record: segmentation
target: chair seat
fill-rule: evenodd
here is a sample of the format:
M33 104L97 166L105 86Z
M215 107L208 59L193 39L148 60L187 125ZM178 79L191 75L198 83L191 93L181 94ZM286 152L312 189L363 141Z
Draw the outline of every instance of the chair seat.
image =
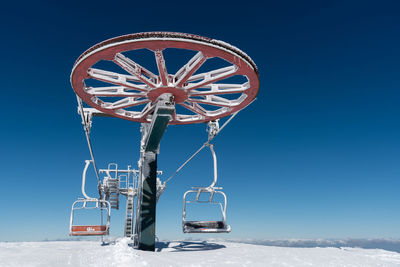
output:
M222 221L185 221L183 224L183 229L184 233L226 233L231 231L231 227L224 222Z
M109 233L109 228L106 226L108 225L81 225L77 226L72 226L71 228L70 235L73 236L87 236L104 235L108 235Z

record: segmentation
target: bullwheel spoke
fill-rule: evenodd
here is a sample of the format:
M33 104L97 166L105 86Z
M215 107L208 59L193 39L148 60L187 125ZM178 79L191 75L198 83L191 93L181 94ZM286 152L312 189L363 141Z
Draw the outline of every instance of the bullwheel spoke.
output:
M114 58L114 62L125 70L132 75L136 76L140 81L146 84L151 88L155 88L158 86L154 83L157 81L157 75L154 74L148 70L136 63L132 60L126 57L120 53L117 53Z
M192 76L188 79L189 84L184 88L188 90L193 90L213 83L226 78L233 76L236 72L238 68L234 65L232 66L231 66L203 73ZM200 82L189 83L192 81L198 81Z
M208 95L203 99L189 99L186 101L193 103L203 104L221 107L232 107L236 105L235 102L224 98L212 95Z
M136 78L136 77L129 75L120 74L115 72L107 71L93 68L89 68L87 72L88 76L93 79L117 85L128 87L128 88L140 91L146 92L149 90L142 85L134 84L128 81L139 82L141 81Z
M183 85L194 72L199 69L201 65L205 62L207 58L204 56L202 52L198 52L195 56L190 59L174 76L175 81L176 79L175 86L178 87L182 87Z
M122 86L111 86L107 87L85 87L85 92L94 96L113 97L145 97L146 95L145 93L141 92L130 92L126 90L130 90L132 89Z
M245 84L211 84L203 86L204 89L209 89L202 91L192 90L188 93L189 97L194 96L215 95L229 94L242 93L249 89L249 84L247 83L243 83Z
M166 68L165 61L163 55L162 50L156 50L155 53L156 61L158 69L161 82L161 83L163 86L167 86L168 84L168 73Z
M180 105L193 112L203 116L206 116L206 110L196 103L181 103Z
M144 104L150 102L150 100L146 99L142 100L138 100L137 98L132 97L129 97L122 99L115 102L111 103L107 106L107 109L116 109L127 108Z

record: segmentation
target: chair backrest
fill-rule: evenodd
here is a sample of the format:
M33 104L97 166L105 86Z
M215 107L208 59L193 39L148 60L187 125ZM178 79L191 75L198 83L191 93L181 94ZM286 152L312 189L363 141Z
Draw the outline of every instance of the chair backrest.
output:
M216 190L214 190L218 188L208 188L196 187L195 190L189 190L184 194L183 201L183 208L182 219L184 223L186 220L186 204L191 203L217 204L220 208L220 212L222 213L222 220L225 224L226 219L226 215L227 199L225 193L221 191ZM208 194L206 193L210 194L210 197L206 200L200 200L200 195L203 194ZM222 201L214 201L214 196L218 194L222 196ZM189 200L187 199L188 195L192 195L195 194L195 199L193 200Z
M108 235L109 233L109 229L108 225L78 225L74 226L71 226L70 235L73 236L85 236L104 235Z
M79 199L73 203L71 212L70 223L70 236L83 236L104 235L108 235L109 233L110 219L110 215L111 207L109 202L104 200L90 199ZM106 220L105 224L97 225L74 225L74 210L93 210L98 209L105 210L107 214L106 216ZM94 206L86 206L90 203L95 204ZM76 206L80 204L82 206Z

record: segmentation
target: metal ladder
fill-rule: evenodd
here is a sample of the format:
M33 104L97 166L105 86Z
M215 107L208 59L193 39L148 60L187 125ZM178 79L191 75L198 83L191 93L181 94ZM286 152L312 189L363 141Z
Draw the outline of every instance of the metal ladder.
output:
M108 196L108 200L110 204L112 209L119 209L119 179L108 178L107 180Z
M124 236L127 237L131 237L133 233L133 221L134 215L133 217L134 210L133 212L134 202L134 196L135 196L133 188L129 188L128 191L126 203L126 214L125 221Z
M110 163L109 165L108 163L108 168L105 170L101 170L98 172L102 173L106 173L106 175L104 178L103 183L105 191L106 196L106 200L108 200L110 204L112 209L119 209L119 204L120 184L120 180L118 176L118 165L114 163Z

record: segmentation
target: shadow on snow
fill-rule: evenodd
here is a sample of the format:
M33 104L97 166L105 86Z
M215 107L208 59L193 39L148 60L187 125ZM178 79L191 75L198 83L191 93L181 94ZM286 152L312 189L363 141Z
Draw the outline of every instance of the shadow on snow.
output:
M174 249L170 252L196 251L215 250L227 247L225 246L220 244L208 242L206 241L179 241L181 242L174 241L176 242L157 242L156 245L156 252L160 252L164 249ZM170 246L172 244L171 243L174 245ZM174 244L177 243L179 244Z

